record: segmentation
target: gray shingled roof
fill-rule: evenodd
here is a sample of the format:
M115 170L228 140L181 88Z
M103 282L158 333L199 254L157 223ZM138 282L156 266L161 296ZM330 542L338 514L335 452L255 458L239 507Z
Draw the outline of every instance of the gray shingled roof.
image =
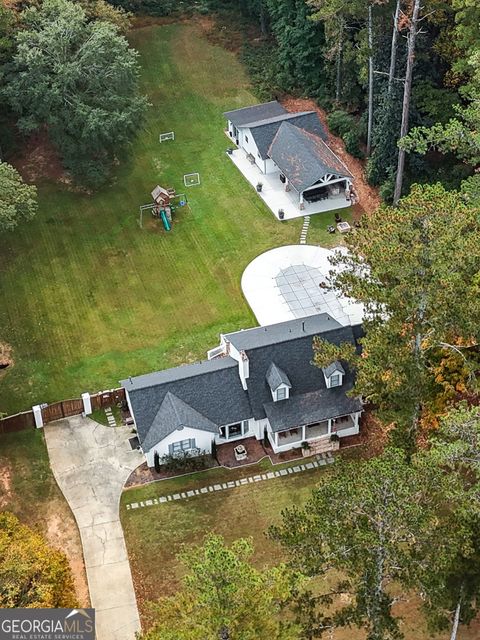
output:
M246 123L270 118L287 113L286 109L277 101L269 102L226 112L223 114L226 119L231 121L237 127L242 126Z
M167 431L172 432L180 426L189 426L213 432L220 426L237 422L252 417L259 419L266 417L266 406L271 403L272 398L267 376L272 364L287 377L292 389L290 399L279 403L283 407L289 407L292 400L303 395L322 391L324 408L332 414L327 417L333 417L350 412L345 410L344 391L352 386L354 377L346 365L343 386L327 390L323 372L311 363L313 358L312 337L321 333L323 339L338 345L344 342L351 342L361 351L357 341L362 335L361 326L344 327L325 313L274 325L235 332L225 336L237 349L245 351L249 359L248 391L243 390L238 372L238 363L229 356L191 365L187 365L122 381L122 386L128 391L130 403L134 414L139 438L145 452L166 435ZM296 417L297 426L305 419L305 413Z
M290 183L299 193L314 185L327 174L334 174L339 176L352 178L351 174L343 163L329 148L320 136L295 123L287 122L282 122L268 150L268 154L288 179Z
M202 416L216 425L234 423L252 416L252 412L247 393L243 390L238 373L238 363L230 357L225 357L192 365L188 365L137 377L125 380L121 383L128 393L130 402L134 415L139 438L145 451L149 450L144 444L166 395L170 392Z
M271 325L243 330L226 334L223 337L236 347L237 350L251 349L278 343L282 343L299 337L312 336L329 331L336 328L340 328L343 326L327 313L322 313L299 319L294 319Z
M177 430L187 427L218 433L220 427L187 404L171 392L167 392L142 443L145 450L148 450L157 444L158 442Z
M268 383L272 391L275 391L279 386L283 384L291 388L291 384L289 379L286 373L273 362L272 362L267 372L266 377Z
M264 405L272 401L271 390L266 380L266 376L272 361L287 374L291 385L290 401L296 396L324 389L328 395L332 391L336 399L336 388L327 390L324 374L322 370L312 364L313 356L312 334L298 333L289 340L249 348L245 343L244 349L249 359L248 395L252 410L253 418L262 419L266 417ZM359 353L360 349L350 326L338 326L329 331L317 332L313 336L321 333L322 339L326 340L337 346L345 342L353 343ZM346 373L343 379L343 384L339 389L346 389L354 380L354 373L346 366Z
M265 403L264 407L266 415L274 432L309 424L361 411L362 404L359 398L347 397L346 392L352 388L353 384L351 383L332 389L323 389L299 395L294 396L287 400Z
M311 112L291 113L263 121L258 121L244 125L250 128L250 132L254 139L258 149L263 159L270 157L269 149L278 131L283 125L288 123L292 126L300 127L306 131L322 138L326 138L325 130L318 117L317 112Z
M338 371L345 375L345 371L340 361L336 360L326 367L322 369L326 377L330 377L335 371Z

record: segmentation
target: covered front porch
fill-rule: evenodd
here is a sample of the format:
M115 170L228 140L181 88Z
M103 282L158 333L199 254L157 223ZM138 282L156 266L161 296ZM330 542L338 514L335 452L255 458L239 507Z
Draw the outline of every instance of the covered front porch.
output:
M304 442L309 443L322 439L327 439L334 434L342 437L358 433L359 427L359 413L355 413L342 416L293 428L268 433L268 437L274 451L279 452L294 447L301 447Z
M325 197L317 197L314 190L311 194L308 189L303 192L303 196L292 188L286 190L289 186L279 170L264 174L257 165L249 160L245 151L241 149L234 149L229 156L232 161L254 188L261 182L262 188L258 195L277 218L280 219L279 211L283 211L285 220L321 213L351 206L352 202L347 196L345 188L332 186ZM315 189L325 189L325 185L315 185Z

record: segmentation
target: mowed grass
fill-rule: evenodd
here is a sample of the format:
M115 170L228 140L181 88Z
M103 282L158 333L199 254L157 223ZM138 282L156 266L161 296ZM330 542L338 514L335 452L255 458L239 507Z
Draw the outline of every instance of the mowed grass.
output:
M142 27L131 34L131 42L140 52L142 87L151 102L148 117L128 157L122 158L113 184L92 195L78 194L59 184L39 184L40 210L35 220L0 239L0 339L12 345L15 364L0 381L0 410L11 413L39 402L48 402L118 385L119 378L198 359L217 341L219 332L255 325L255 319L241 293L240 280L244 268L256 255L272 247L298 242L302 219L279 224L224 153L229 143L224 135L222 111L254 103L243 68L233 54L209 43L193 24ZM138 206L150 202L150 192L157 183L187 192L191 208L177 211L171 233L166 233L159 222L146 215L143 231L138 227ZM202 185L184 189L183 173L200 172ZM175 131L175 142L158 143L159 132Z
M200 543L207 532L212 530L223 535L228 543L240 537L253 537L255 542L255 563L259 566L270 565L283 559L280 547L264 535L270 524L279 521L282 509L295 503L302 504L307 498L311 489L320 478L328 475L329 470L324 468L205 495L185 500L134 510L127 510L125 505L133 502L237 479L273 470L271 464L265 460L259 464L232 470L214 469L182 478L157 482L144 487L129 489L122 494L120 512L138 600L143 619L149 622L147 601L175 592L178 587L181 576L181 567L175 558L184 544Z
M200 544L207 532L213 531L222 535L228 543L240 537L252 537L255 548L253 562L258 567L271 566L287 559L279 545L267 537L268 526L280 522L282 510L293 505L302 506L308 499L312 490L318 483L327 481L332 470L328 467L186 499L137 509L126 509L126 504L174 493L189 490L270 471L272 467L266 459L259 464L232 470L218 468L184 477L156 482L146 486L125 490L122 495L120 511L138 603L144 629L153 622L147 602L173 593L178 589L183 570L175 555L186 545ZM450 633L433 634L426 627L419 606L419 601L415 596L405 597L396 605L398 615L402 617L401 629L408 640L448 640ZM335 631L330 640L365 640L365 633L353 627ZM457 640L476 640L480 635L480 625L478 619L468 627L460 628ZM324 579L317 579L311 586L324 592L335 585L337 576L331 573Z

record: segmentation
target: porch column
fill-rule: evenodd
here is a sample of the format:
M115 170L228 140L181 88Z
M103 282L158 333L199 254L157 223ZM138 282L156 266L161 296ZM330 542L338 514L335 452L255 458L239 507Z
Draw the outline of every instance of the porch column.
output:
M302 442L306 440L306 425L303 425L302 428Z
M328 419L328 435L331 435L332 431L333 420L332 419Z
M278 432L273 433L274 437L275 446L278 446Z
M305 205L304 204L304 192L301 192L300 195L299 202L299 206L300 210L304 210Z

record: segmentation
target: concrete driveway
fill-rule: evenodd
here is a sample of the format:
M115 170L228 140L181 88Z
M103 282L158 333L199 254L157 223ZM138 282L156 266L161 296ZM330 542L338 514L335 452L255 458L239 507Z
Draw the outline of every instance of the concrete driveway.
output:
M99 424L87 418L76 416L49 424L44 428L51 467L58 483L75 516L81 536L92 607L96 608L96 640L134 640L135 632L140 630L140 622L129 564L119 514L119 501L123 486L131 471L143 461L143 456L140 452L131 450L128 438L132 435L129 427L110 428Z

